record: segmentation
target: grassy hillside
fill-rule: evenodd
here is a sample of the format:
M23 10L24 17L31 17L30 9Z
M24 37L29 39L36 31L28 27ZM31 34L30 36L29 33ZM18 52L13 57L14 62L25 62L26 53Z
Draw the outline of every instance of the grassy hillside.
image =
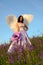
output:
M32 37L34 38L30 39L32 43L32 48L31 46L29 50L27 49L23 50L23 52L18 54L18 53L17 49L13 55L14 57L14 65L43 65L43 36L41 37L36 37L38 38ZM12 65L10 61L10 55L6 54L7 51L10 45L11 44L7 44L5 43L1 45L0 46L0 65ZM18 60L18 56L19 54L19 58Z

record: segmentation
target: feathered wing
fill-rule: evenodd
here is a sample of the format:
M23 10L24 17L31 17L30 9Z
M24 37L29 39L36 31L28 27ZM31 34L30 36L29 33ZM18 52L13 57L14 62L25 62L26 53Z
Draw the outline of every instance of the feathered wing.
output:
M34 17L32 14L24 14L22 15L24 18L24 23L28 26L32 21Z
M15 26L17 22L17 19L15 15L10 15L6 17L7 22L10 28L11 28L14 32L16 28L15 27L17 26ZM24 23L28 26L32 21L34 17L32 14L24 14L22 15L24 18Z
M17 19L16 16L10 15L6 17L7 22L9 26L13 31L14 33L15 29L15 24L17 23Z

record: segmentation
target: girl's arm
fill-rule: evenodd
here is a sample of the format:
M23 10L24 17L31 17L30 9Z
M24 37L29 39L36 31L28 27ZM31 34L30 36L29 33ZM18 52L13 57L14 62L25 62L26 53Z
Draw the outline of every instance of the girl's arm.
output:
M19 28L18 23L16 23L15 28L15 32L19 32Z
M28 28L26 24L24 24L27 32Z

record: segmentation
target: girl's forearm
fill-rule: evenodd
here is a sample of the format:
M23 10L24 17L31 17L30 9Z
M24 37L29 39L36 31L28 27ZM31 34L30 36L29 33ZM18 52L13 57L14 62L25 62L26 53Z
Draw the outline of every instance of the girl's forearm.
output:
M25 27L27 31L28 29L27 25L26 24Z

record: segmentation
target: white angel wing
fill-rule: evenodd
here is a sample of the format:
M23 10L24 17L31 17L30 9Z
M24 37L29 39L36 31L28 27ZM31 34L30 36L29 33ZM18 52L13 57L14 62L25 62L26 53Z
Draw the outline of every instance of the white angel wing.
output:
M28 26L32 21L34 17L32 14L24 14L22 15L24 18L24 23Z
M15 31L15 24L17 23L17 19L16 16L12 15L10 15L6 17L7 21L8 24L13 31Z

